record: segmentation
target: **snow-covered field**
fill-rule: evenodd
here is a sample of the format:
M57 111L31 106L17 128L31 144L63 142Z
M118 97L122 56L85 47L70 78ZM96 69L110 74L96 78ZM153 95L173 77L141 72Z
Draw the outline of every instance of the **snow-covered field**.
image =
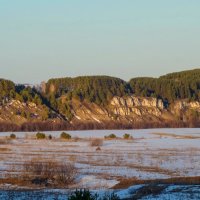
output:
M103 130L81 131L67 131L76 140L68 141L59 139L60 132L45 132L47 135L52 134L53 140L39 140L35 139L35 133L16 133L17 139L5 144L0 144L0 176L2 177L7 173L18 173L16 169L20 171L20 167L13 168L13 165L18 166L25 161L34 159L45 160L53 159L52 160L76 163L74 164L78 170L78 174L76 178L76 184L71 187L76 188L103 189L111 188L124 179L134 178L142 180L153 179L161 179L173 177L200 176L200 129L147 129L143 130ZM91 138L103 138L103 144L97 152L96 147L91 146ZM112 133L121 139L105 140L104 141L103 137ZM129 134L134 138L129 140L122 139L125 133ZM1 140L12 133L0 133Z

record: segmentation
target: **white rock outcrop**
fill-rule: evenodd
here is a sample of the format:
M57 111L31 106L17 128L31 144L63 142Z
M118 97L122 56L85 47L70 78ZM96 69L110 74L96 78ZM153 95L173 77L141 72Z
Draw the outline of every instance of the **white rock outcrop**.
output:
M152 115L159 116L163 113L160 111L164 110L164 105L161 99L160 99L149 97L148 98L131 96L126 96L128 97L115 97L111 100L110 104L113 108L114 115L115 114L125 116L133 114L140 116L149 114Z
M175 112L180 112L180 110L190 109L194 109L198 111L199 110L200 112L200 102L196 101L192 101L190 102L186 100L181 100L183 101L178 100L180 101L176 101L173 106L173 110L177 111Z

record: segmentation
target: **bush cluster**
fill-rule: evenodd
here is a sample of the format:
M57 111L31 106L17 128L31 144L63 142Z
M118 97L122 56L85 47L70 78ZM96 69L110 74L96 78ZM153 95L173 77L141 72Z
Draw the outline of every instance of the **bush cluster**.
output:
M16 135L12 133L11 135L10 133L10 138L12 139L16 139Z
M67 140L71 139L71 135L65 132L62 132L60 136L61 139L67 139Z
M115 134L110 134L110 135L103 137L106 139L116 139L117 138Z
M131 139L133 137L131 135L126 133L126 134L123 135L123 138L126 139Z
M68 199L71 200L120 200L120 198L115 193L107 194L103 195L105 196L99 197L99 195L97 193L93 194L88 190L84 189L85 190L77 190L72 194L71 195Z
M73 164L67 163L62 163L55 161L44 161L30 160L32 161L28 161L23 164L23 172L25 177L26 175L26 178L31 179L32 183L37 184L50 184L62 186L67 186L73 182L77 172L75 167Z
M38 132L36 135L36 138L39 139L45 139L46 137L47 136L43 133Z

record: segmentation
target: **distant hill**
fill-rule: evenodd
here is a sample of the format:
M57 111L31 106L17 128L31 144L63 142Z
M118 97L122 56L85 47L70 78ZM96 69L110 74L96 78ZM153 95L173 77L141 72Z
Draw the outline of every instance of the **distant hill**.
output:
M106 76L84 76L72 78L68 77L51 79L41 85L41 87L31 87L28 85L15 85L11 80L0 79L0 129L5 131L10 129L14 130L36 130L79 129L108 128L141 128L174 126L172 127L187 126L197 127L200 123L200 69L184 71L167 74L158 78L144 77L133 78L128 82L118 78Z

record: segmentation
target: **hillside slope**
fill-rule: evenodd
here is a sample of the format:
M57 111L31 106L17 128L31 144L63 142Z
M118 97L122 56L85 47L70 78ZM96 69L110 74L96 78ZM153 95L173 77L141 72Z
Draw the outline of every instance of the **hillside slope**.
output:
M137 128L160 127L169 127L190 126L195 127L199 126L200 118L200 69L193 70L168 74L157 78L135 78L130 80L130 82L126 82L118 78L106 76L89 76L73 78L67 78L51 79L38 90L34 88L26 87L23 85L16 85L11 81L0 79L0 129L5 131L5 124L16 124L21 131L26 123L26 130L33 130L46 129L50 130L63 129L121 128Z

